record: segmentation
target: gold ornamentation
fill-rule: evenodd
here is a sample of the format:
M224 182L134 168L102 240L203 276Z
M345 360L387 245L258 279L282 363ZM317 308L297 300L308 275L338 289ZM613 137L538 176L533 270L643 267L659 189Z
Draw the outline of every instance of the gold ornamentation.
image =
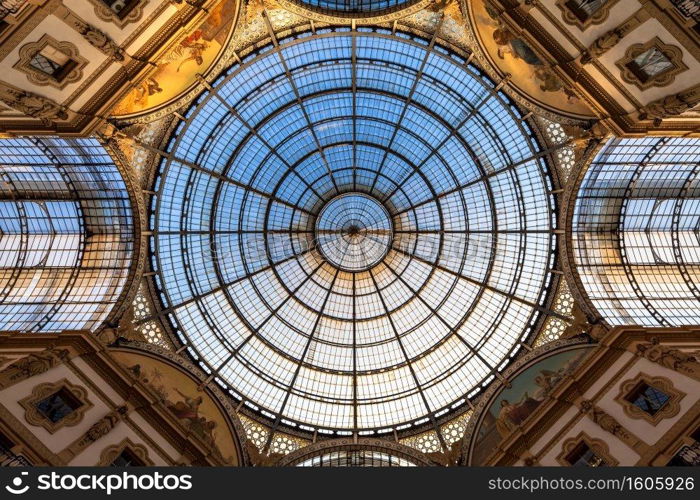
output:
M30 354L10 364L0 372L0 388L5 388L16 383L47 371L68 359L69 355L69 351L65 349L50 348L39 352Z
M74 426L81 422L86 411L93 406L87 396L87 390L83 387L72 384L67 379L63 379L55 383L42 383L33 388L31 395L19 401L19 403L25 410L25 420L31 425L43 427L50 433L54 433L63 427ZM42 400L63 389L67 391L81 404L70 413L56 422L51 420L37 408L37 404Z
M588 27L592 25L602 24L608 17L611 9L619 0L609 0L602 4L599 9L595 11L592 15L583 17L581 13L577 14L575 10L576 3L572 0L556 0L556 6L561 10L563 20L568 24L574 25L578 27L583 31Z
M143 15L143 9L148 0L138 0L136 4L132 7L126 15L121 16L107 5L101 0L89 0L94 6L95 13L99 19L109 22L111 22L122 28L128 24L140 20Z
M663 419L672 417L678 414L680 410L680 401L686 394L675 389L670 379L663 377L653 377L643 373L639 373L636 377L625 381L621 384L619 394L615 397L615 401L622 405L624 411L627 416L633 419L643 419L654 425L655 425ZM640 384L646 384L661 391L666 394L669 398L662 407L658 409L653 416L648 413L629 401L629 397Z
M584 444L603 460L607 466L614 466L618 465L618 461L612 457L607 444L603 440L591 438L589 435L584 432L580 432L575 438L570 438L563 442L561 453L556 458L558 463L564 466L569 466L573 465L566 459L578 445Z
M688 68L682 61L682 50L675 46L663 43L658 37L656 37L643 44L633 44L627 50L623 58L616 62L621 71L621 76L624 81L634 85L643 90L653 87L661 87L669 85L673 82L677 74L687 70ZM631 69L635 59L639 56L653 49L659 51L672 65L672 67L657 74L651 75L647 78L643 79Z
M69 84L81 80L83 76L83 69L89 61L80 55L78 49L74 44L66 41L58 41L46 33L38 41L26 44L19 49L19 60L12 66L19 71L26 74L29 81L34 84L40 86L51 86L60 89L62 89ZM50 48L61 53L70 60L65 72L60 78L56 78L40 70L35 68L30 64L33 58L39 53L48 48Z
M47 127L57 120L64 120L68 119L68 114L63 106L58 104L52 100L28 91L19 90L7 87L0 90L0 101L28 116L41 120Z
M153 461L149 458L147 448L141 444L135 444L128 438L124 438L120 443L106 447L102 452L97 466L108 466L121 454L127 449L140 460L146 466L150 466L154 465Z

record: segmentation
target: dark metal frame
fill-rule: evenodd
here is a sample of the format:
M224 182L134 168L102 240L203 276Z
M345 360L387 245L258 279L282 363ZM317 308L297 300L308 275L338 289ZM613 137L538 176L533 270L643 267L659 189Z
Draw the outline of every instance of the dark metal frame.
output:
M208 320L206 311L203 310L197 302L202 296L211 294L215 291L223 291L227 296L228 301L234 311L238 311L234 298L229 295L226 289L232 282L226 283L217 265L217 276L219 280L219 285L212 290L202 293L193 293L192 297L181 303L171 306L172 302L167 297L167 290L162 290L161 285L162 281L156 280L159 290L160 297L163 301L160 311L152 317L142 319L142 323L156 318L163 319L167 319L170 324L169 326L175 331L180 330L177 320L172 313L176 307L180 307L185 304L197 303L203 318L208 323L209 327L213 334L218 336L216 327ZM314 131L314 124L318 124L318 122L312 122L306 110L305 112L303 100L300 97L298 89L296 89L291 73L289 70L279 43L276 38L274 31L268 21L269 33L273 48L266 51L266 55L272 54L276 54L280 59L281 64L286 68L286 77L294 89L297 98L297 102L304 111L304 115L307 122L307 129L311 131L318 148L317 152L323 160L332 177L332 172L325 158L324 152ZM544 297L540 304L526 301L509 292L505 292L497 288L487 285L491 271L490 268L483 282L474 280L474 283L482 287L482 294L485 289L502 294L508 298L508 301L514 300L522 302L533 308L533 315L530 321L531 324L541 324L542 317L539 313L546 315L561 316L548 308L546 304L549 302L547 290L541 290L540 297ZM159 151L155 147L151 150L161 155L165 164L173 160L189 167L194 171L203 171L215 178L219 180L216 190L215 201L220 193L221 181L223 181L236 185L237 181L225 174L232 166L229 159L229 163L223 170L223 174L218 173L205 168L194 162L179 158L170 153ZM227 103L211 85L207 85L209 92L205 99L199 99L194 108L212 97L219 100L233 115L238 117L249 129L249 137L254 135L264 142L257 129L263 124L269 120L273 120L275 116L282 112L283 108L277 109L269 116L263 119L257 128L245 121L231 105ZM547 158L551 151L547 150L534 150L531 158L514 163L505 169L489 173L487 168L482 165L480 160L477 155L466 142L462 142L463 147L467 150L475 163L481 167L483 177L479 181L515 168L521 164L536 158L540 163L540 169L542 169L541 161ZM474 116L478 114L479 108L487 102L491 98L498 95L498 99L504 100L503 94L497 94L500 87L492 83L492 87L483 101L476 105L470 113L466 115L459 125L455 126L451 126L439 116L434 115L436 120L449 128L452 131L445 141L455 136L460 126ZM284 176L278 183L278 187L285 177L294 173L296 166L303 161L303 158L297 161L294 165L290 165L274 148L265 141L264 143L269 150L268 158L270 155L278 157L287 168L287 172ZM273 417L272 431L269 436L272 437L274 430L281 426L293 424L295 426L300 424L288 421L283 415L284 407L291 392L287 391L287 396L281 410ZM216 377L220 368L230 359L235 356L237 351L249 340L255 335L260 326L253 328L249 325L252 333L244 343L235 349L231 348L231 354L224 363L218 367L208 367L207 371L211 373L211 378ZM355 48L356 37L359 36L357 31L352 31L353 35L353 51L352 58L353 76L352 93L355 98L358 89L355 78L356 70L356 63ZM322 262L314 271L307 275L306 280L299 285L294 289L285 288L288 296L283 303L278 306L277 310L282 307L287 300L291 300L294 296L295 292L320 269L323 264ZM401 116L404 116L409 105L420 106L417 102L412 102L411 97L422 75L422 69L420 69L414 82L412 91L405 100L405 105ZM432 423L432 427L437 428L437 413L441 416L445 414L443 410L432 412L425 396L421 391L421 395L428 411L428 417ZM439 26L435 34L428 44L428 49L422 64L424 66L432 53L436 43L439 31ZM274 266L280 263L271 264L255 271L248 269L248 274L237 279L236 282L244 280L251 276L274 267ZM389 147L385 148L384 163L391 150L391 144L396 136L401 126L401 119L397 123L393 124L395 128ZM193 356L196 361L203 362L191 349L187 347L189 344L186 337L178 337L179 343L185 347L188 353ZM410 358L404 350L405 363L411 371L416 381L416 386L420 389L421 385L418 380ZM524 119L517 117L521 122L522 132L536 143L536 141L531 131L527 129ZM180 235L184 251L188 253L187 242L184 236L188 233L183 225L178 233ZM152 210L155 213L159 212L157 208L160 202L159 197L155 196L153 201ZM432 199L425 202L425 203L436 200L446 195L443 193L432 192ZM152 264L155 270L161 269L158 262L159 256L154 254ZM332 288L330 286L329 293L325 298L318 317L320 319ZM531 342L537 328L531 328L530 332L527 336L528 340L525 342ZM392 326L395 336L401 346L401 339L397 329L392 322ZM158 235L167 233L159 233L157 225L154 229L155 235L155 241L153 245L157 247ZM389 310L380 292L379 296L386 314L388 314ZM491 366L492 373L498 377L499 368L486 363L487 366ZM496 248L492 246L489 268L493 266L493 258ZM287 354L281 351L271 344L267 344L267 347L271 348L283 356ZM491 203L491 216L493 221L497 220L494 206ZM551 255L551 267L554 268L555 250L553 245ZM423 175L420 171L421 165L411 165L413 169L419 175ZM304 352L306 353L313 339L313 332L310 336ZM554 234L554 215L552 215L552 228L546 232L552 235ZM192 276L187 276L188 281L194 286L193 291L197 289ZM285 201L275 197L273 189L273 196L266 195L272 201ZM355 405L357 405L357 387L354 383L354 391ZM465 341L471 351L479 356L478 349L468 345ZM422 285L420 289L413 290L414 297L419 297ZM484 74L477 69L472 67L480 75L482 79L488 79ZM355 418L355 431L362 430L357 428L357 412L354 412ZM174 149L177 139L170 141L171 150ZM373 36L391 36L380 31ZM357 377L357 371L356 366L353 366L353 378ZM189 118L184 118L185 124L189 124L192 116L188 114ZM486 232L489 234L496 234L500 232L496 229ZM353 115L353 129L355 129L357 116ZM337 184L334 180L335 194L339 192ZM397 273L394 273L400 281L406 282ZM297 375L302 364L298 364L297 371L294 378L295 380ZM305 181L308 189L313 189L312 185ZM550 195L550 202L554 207L554 198ZM370 273L373 280L378 289L375 276ZM363 91L369 91L378 92L376 89L363 89ZM395 191L401 189L401 184L397 184ZM268 316L268 320L273 317L276 311L272 311L272 315ZM463 318L463 320L469 317L470 310ZM214 227L213 214L210 227ZM352 145L357 146L358 142L354 139ZM237 155L235 151L229 158L233 158ZM271 257L268 250L268 256L269 262L272 262ZM353 290L355 286L355 278L353 274ZM224 337L220 337L220 340L225 343L226 341ZM270 412L263 412L263 415L271 415ZM353 97L353 109L355 109L355 99ZM432 351L439 346L442 342L431 349ZM161 172L160 176L161 180L165 174ZM290 388L294 386L294 381L291 382ZM390 198L393 192L384 198ZM268 203L268 215L270 208L270 203ZM240 144L244 144L246 140L242 140ZM546 183L551 186L551 180ZM389 95L385 91L380 93ZM249 189L249 186L240 186ZM264 230L269 231L266 225ZM513 107L512 103L505 101ZM553 235L551 241L556 239ZM333 36L331 33L325 36ZM352 136L356 138L356 132ZM464 188L464 186L460 186L458 189ZM283 283L280 276L277 277ZM174 138L178 135L176 131ZM192 181L190 176L188 182ZM439 148L435 147L434 152ZM432 186L428 181L427 185ZM313 251L312 248L306 251ZM333 91L338 91L336 87ZM326 145L326 150L330 147ZM159 179L157 184L161 184ZM486 188L491 188L488 184ZM442 268L443 272L447 268ZM517 282L517 277L513 282ZM523 205L520 209L524 210ZM319 37L324 35L315 35ZM388 316L391 322L391 316ZM377 172L381 171L380 167ZM416 258L413 254L411 257ZM234 393L235 396L241 397ZM444 440L442 445L445 446ZM352 178L356 180L356 176ZM299 209L297 206L293 208ZM288 257L290 259L296 257ZM435 264L427 262L431 265ZM435 309L431 310L435 313ZM516 178L516 185L518 183Z

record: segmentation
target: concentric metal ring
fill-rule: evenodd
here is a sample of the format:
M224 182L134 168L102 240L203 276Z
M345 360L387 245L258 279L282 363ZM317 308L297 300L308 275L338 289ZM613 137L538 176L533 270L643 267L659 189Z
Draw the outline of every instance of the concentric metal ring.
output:
M316 241L322 254L334 266L345 271L352 272L364 271L372 268L386 256L392 243L393 235L393 228L389 213L380 203L373 198L362 193L347 193L335 197L322 208L315 225Z
M169 323L195 360L233 395L276 425L297 424L297 428L360 431L403 427L445 415L485 388L533 336L546 310L556 247L554 197L543 153L523 115L479 69L439 45L389 31L337 28L280 40L275 50L262 49L226 71L186 114L171 141L158 178L154 220L153 265ZM363 226L392 231L392 238L377 238L382 257L350 262L315 241L361 235ZM349 201L362 199L365 213L341 210Z

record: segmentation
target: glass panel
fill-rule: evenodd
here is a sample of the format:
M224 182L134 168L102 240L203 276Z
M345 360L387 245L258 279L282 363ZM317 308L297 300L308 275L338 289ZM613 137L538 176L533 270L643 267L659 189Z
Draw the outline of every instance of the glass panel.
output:
M669 396L660 390L646 384L642 382L627 398L628 401L650 415L654 415L669 401Z
M37 402L35 407L48 419L55 424L70 414L83 404L68 390L64 388Z
M673 68L674 66L670 59L660 50L655 47L653 47L634 58L630 65L630 69L639 76L643 82L653 77L661 74Z
M633 324L648 326L670 326L695 325L700 322L700 240L698 230L700 222L700 139L647 137L634 139L614 139L609 141L590 165L579 191L573 219L573 243L578 272L587 294L600 314L614 325Z
M479 392L531 336L549 291L555 246L553 201L548 171L540 156L540 148L514 107L482 73L443 49L431 50L426 42L390 33L339 31L281 41L279 53L266 49L229 69L213 91L204 94L170 142L171 157L161 163L159 195L155 203L153 266L158 269L164 302L182 339L190 344L206 371L215 374L262 414L325 429L377 429L420 420L448 408L470 392Z
M296 465L298 467L412 467L416 465L405 459L380 452L365 450L355 450L353 451L337 451L311 458L304 461Z
M566 4L569 8L582 22L585 21L602 8L602 6L609 0L569 0Z
M110 466L117 467L136 467L145 465L142 460L135 455L132 451L127 448L122 451L110 464Z
M102 323L120 296L130 270L134 241L132 212L127 188L115 164L96 139L18 138L0 140L0 248L0 330L25 331L59 331L67 329L95 329Z
M301 4L305 6L320 10L337 11L345 13L373 13L406 7L416 2L418 0L296 0Z
M573 466L595 467L607 465L603 459L595 454L593 450L584 442L582 442L571 452L567 458L567 461Z

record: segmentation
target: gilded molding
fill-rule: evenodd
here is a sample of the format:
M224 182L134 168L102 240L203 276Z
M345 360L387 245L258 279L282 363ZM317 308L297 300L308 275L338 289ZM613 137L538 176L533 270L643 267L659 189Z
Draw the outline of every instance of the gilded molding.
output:
M136 444L127 437L120 442L116 444L108 446L101 452L97 466L109 466L123 451L127 449L142 461L145 466L152 466L154 465L153 461L149 457L147 448L141 444Z
M166 360L187 372L200 382L203 390L206 388L223 409L224 413L228 415L234 436L243 443L246 438L246 433L231 399L215 384L207 374L179 354L156 345L143 342L123 342L118 344L117 348L132 349L136 351L141 351ZM250 458L245 446L241 446L241 461L240 465L245 465L249 463Z
M609 0L600 6L600 8L591 15L585 19L578 17L568 4L572 2L572 0L557 0L556 5L560 10L562 14L562 18L567 24L574 25L583 31L590 26L593 25L601 24L606 21L609 16L611 8L620 0Z
M42 427L52 434L64 427L69 427L74 426L82 421L87 410L93 406L92 402L88 399L87 391L84 387L73 384L64 378L54 383L43 383L34 387L31 394L18 402L24 408L25 412L24 418L30 425ZM79 401L80 405L67 415L56 422L52 421L37 408L38 402L63 389L71 393L75 399Z
M599 457L604 461L606 466L614 466L618 465L618 461L611 455L608 445L603 440L592 438L584 432L582 430L576 437L567 439L562 445L562 450L556 458L557 462L563 466L569 466L573 465L566 459L576 447L582 443L584 443Z
M488 410L492 399L503 386L503 384L493 384L481 395L473 409L473 414L467 424L463 438L460 465L472 465L471 460L472 450L478 438L477 431L484 413ZM527 353L522 356L505 370L502 375L506 381L514 378L518 372L525 368L534 361L537 360L547 354L552 355L555 351L560 352L566 348L585 345L587 342L585 338L575 337L576 338L562 339L547 343Z
M128 24L142 19L144 7L148 0L139 0L124 17L121 17L101 0L89 0L93 5L95 14L100 19L104 21L113 23L122 28Z
M683 53L681 49L673 45L667 44L661 41L657 36L645 43L641 44L633 44L626 51L624 57L616 62L616 66L621 70L621 78L626 82L634 85L643 90L653 87L662 87L670 85L675 79L675 76L689 69L682 61ZM654 48L660 52L669 60L673 67L658 74L649 76L648 80L642 80L633 71L630 67L635 58Z
M23 45L19 50L19 59L12 67L25 74L30 82L38 86L51 86L59 89L63 89L69 84L74 83L82 79L83 75L83 70L89 61L80 55L78 49L73 43L65 41L59 41L46 33L39 40ZM30 62L35 55L46 47L50 47L66 55L74 64L64 76L59 80L31 66Z
M653 425L657 425L661 420L674 417L680 412L680 401L684 398L686 394L674 388L672 381L668 378L659 376L653 377L643 373L639 373L636 377L626 380L621 384L619 392L615 399L622 407L625 414L632 419L643 419ZM669 397L668 401L652 415L643 410L629 401L628 397L642 382L652 387L660 390Z
M51 466L65 466L66 462L58 455L54 453L31 431L18 419L0 403L0 421L12 429L22 442L25 447L30 449L32 453L41 458L42 461ZM33 465L43 465L34 461Z

